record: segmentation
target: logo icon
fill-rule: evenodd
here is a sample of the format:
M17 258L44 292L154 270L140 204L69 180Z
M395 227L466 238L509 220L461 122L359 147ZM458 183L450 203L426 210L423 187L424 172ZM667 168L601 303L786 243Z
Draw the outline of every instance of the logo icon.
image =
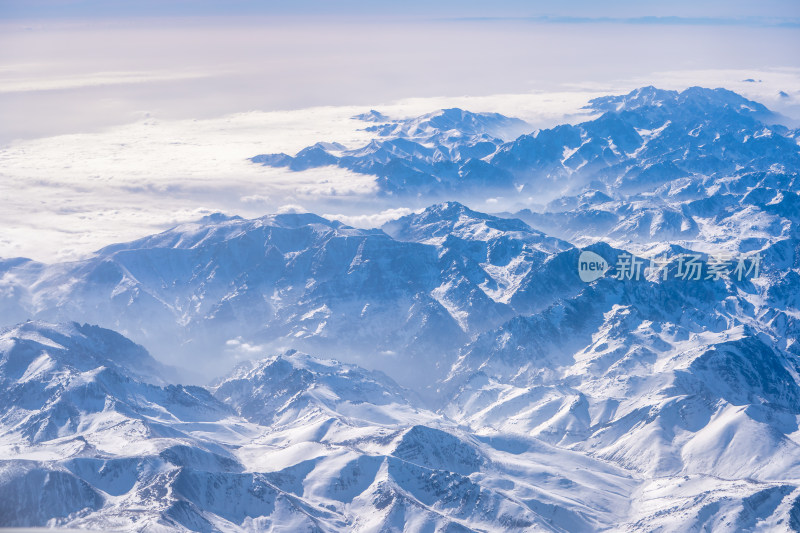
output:
M608 271L609 267L608 263L599 255L591 251L581 251L578 263L578 272L581 280L588 283L600 278Z

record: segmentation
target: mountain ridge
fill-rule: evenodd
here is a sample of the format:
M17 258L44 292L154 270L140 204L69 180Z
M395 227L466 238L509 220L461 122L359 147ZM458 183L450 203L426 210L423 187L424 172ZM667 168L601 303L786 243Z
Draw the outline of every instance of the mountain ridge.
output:
M528 190L561 194L578 193L586 186L607 188L606 192L628 195L646 191L680 177L724 174L738 171L743 166L752 171L767 170L778 161L786 168L796 168L800 159L795 133L779 123L779 117L764 106L728 90L691 87L681 92L662 90L651 86L637 89L625 95L594 98L584 108L601 116L576 125L567 124L523 134L504 143L485 135L488 130L462 126L458 137L450 133L455 119L439 124L430 120L430 115L372 126L368 130L379 134L367 146L350 150L338 146L334 154L319 145L314 146L313 158L306 148L293 158L285 154L254 156L253 162L274 166L288 166L293 170L332 165L375 176L381 194L387 196L423 196L431 202L449 195L469 196L477 190L510 197ZM465 112L459 110L443 110L439 117ZM495 121L507 121L508 117L490 116Z
M374 229L360 229L310 213L275 214L252 219L216 214L131 242L112 245L79 262L45 264L19 259L0 260L0 324L19 324L0 331L0 397L8 408L0 418L0 523L138 530L323 531L447 530L650 531L787 531L800 525L800 298L800 181L797 133L773 123L767 108L728 91L694 88L679 92L648 88L589 102L599 117L502 140L486 132L506 118L451 110L398 121L374 111L358 117L376 136L370 144L353 150L335 143L316 143L294 158L282 154L262 161L296 170L332 163L377 176L381 197L428 205ZM157 360L181 364L219 377L212 386L176 384ZM505 208L494 195L510 198L517 212L483 213L454 192L473 188L488 205ZM428 201L442 193L448 202Z

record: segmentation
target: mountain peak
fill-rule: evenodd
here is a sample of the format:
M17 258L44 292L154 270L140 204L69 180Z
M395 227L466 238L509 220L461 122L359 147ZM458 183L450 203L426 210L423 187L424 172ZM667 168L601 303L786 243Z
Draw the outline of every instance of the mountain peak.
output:
M762 104L750 100L732 91L722 88L713 89L696 86L690 87L682 91L660 89L653 86L645 86L634 90L624 95L598 97L591 100L585 108L603 112L611 112L634 111L650 108L661 108L674 112L681 108L692 112L701 111L707 114L711 109L727 108L743 114L753 114L765 117L773 114Z
M507 219L476 211L457 201L449 201L431 205L420 213L408 215L398 220L411 219L415 220L419 223L444 222L458 222L464 219L470 219L474 221L495 221L499 223L512 225L518 230L526 230L533 231L524 223L516 219Z
M568 243L553 239L532 228L522 220L515 218L504 218L471 210L462 204L454 201L431 205L421 213L408 215L387 223L381 228L388 234L398 240L436 244L441 243L443 239L455 237L469 241L489 242L498 239L504 242L510 238L524 243L540 245L546 250L553 252L570 247Z
M344 405L355 406L370 402L375 406L392 405L407 406L409 393L384 374L376 371L370 371L353 364L346 364L333 359L323 359L293 350L278 355L242 364L214 387L214 394L220 400L231 405L239 405L242 416L256 422L280 425L290 424L302 416L311 415L315 416L335 411L342 411ZM345 408L343 412L348 412L359 418L373 416L374 407L362 413L357 407ZM387 411L380 418L389 419L395 414Z
M429 206L420 213L413 213L387 223L381 228L387 233L395 238L405 240L422 241L429 238L440 236L450 233L455 225L462 221L462 219L483 220L494 217L473 211L461 203L454 201L449 201Z
M370 111L353 116L352 119L357 120L368 122L390 122L390 117L376 110L372 109Z
M520 119L505 116L497 113L472 112L458 108L447 108L403 120L381 121L377 119L377 115L356 115L360 119L376 122L384 122L366 128L366 131L377 132L381 137L414 139L426 142L440 143L451 137L468 139L473 142L479 139L489 140L494 139L511 139L532 129L528 123ZM262 158L257 162L268 162ZM267 164L274 164L271 159Z
M477 212L473 211L463 204L456 201L448 201L437 204L427 207L423 213L423 214L428 213L439 216L443 218L456 219L462 215L475 216L479 215Z
M101 367L113 368L127 375L152 382L163 382L163 377L172 371L151 357L145 349L116 332L96 326L74 322L57 324L39 321L29 321L0 330L0 374L11 377L30 373L37 360L46 355L49 367L56 368L68 367L81 372L89 371Z
M334 228L343 227L343 223L336 221L332 221L313 213L307 212L305 213L298 212L294 213L281 213L269 216L265 218L282 227L289 228L296 228L318 224Z
M216 212L211 214L203 216L198 222L201 224L216 224L230 221L234 221L243 220L243 218L237 215L227 215L221 212Z

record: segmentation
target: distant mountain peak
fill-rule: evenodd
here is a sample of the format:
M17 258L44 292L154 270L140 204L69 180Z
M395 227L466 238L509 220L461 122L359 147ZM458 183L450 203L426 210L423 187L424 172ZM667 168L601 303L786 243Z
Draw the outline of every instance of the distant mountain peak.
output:
M479 214L458 201L448 201L430 206L423 211L423 214L429 214L439 216L446 218L456 218L462 215L474 216L478 216Z
M456 201L448 201L429 206L420 213L414 213L402 218L408 220L414 220L418 223L427 223L439 221L443 221L456 222L464 220L481 221L492 221L503 225L509 229L525 230L533 232L532 228L523 222L517 219L502 218L473 210L461 203Z
M340 221L332 221L316 214L307 212L308 213L281 213L265 217L261 220L268 220L280 226L288 228L295 228L317 224L327 226L333 228L346 227Z
M235 215L227 215L221 212L216 212L211 214L203 216L198 222L202 224L215 224L230 221L243 220L241 216Z
M694 86L681 91L659 89L652 86L646 86L634 90L624 95L599 97L591 100L585 108L605 112L637 111L644 108L663 107L672 110L682 107L692 111L703 111L707 112L713 109L728 108L740 113L757 115L761 117L773 116L772 112L762 104L748 99L732 91L722 88L707 88Z
M390 121L390 117L378 111L373 109L373 110L353 116L352 119L357 120L368 122L386 122Z
M329 143L318 143L302 149L293 157L283 154L263 154L250 158L255 163L297 171L332 166L374 176L379 195L390 197L408 196L433 201L476 194L522 199L534 192L543 196L574 195L589 185L614 197L651 191L680 177L725 176L742 169L757 171L791 168L798 161L797 134L780 125L781 118L759 103L724 88L691 87L680 91L644 86L623 94L592 99L585 108L601 114L580 124L563 124L531 133L532 127L521 120L494 113L478 113L453 107L410 118L374 124L364 130L376 135L362 146L349 149ZM657 170L672 168L672 173Z

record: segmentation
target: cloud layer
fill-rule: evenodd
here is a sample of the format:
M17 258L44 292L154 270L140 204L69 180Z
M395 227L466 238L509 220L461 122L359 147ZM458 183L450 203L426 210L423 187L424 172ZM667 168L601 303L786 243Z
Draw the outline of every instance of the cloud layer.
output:
M591 97L610 92L625 92L647 80L632 79L616 87L592 84L557 93L506 94L481 97L417 98L370 106L331 106L292 111L242 113L204 120L160 120L152 118L94 133L63 135L13 143L0 151L0 197L4 198L0 219L0 257L26 256L44 260L78 257L111 243L135 238L217 211L253 217L284 209L317 211L356 226L373 227L421 206L374 199L374 177L332 167L295 172L252 164L247 158L260 153L295 152L320 140L340 142L351 149L365 144L373 137L363 130L365 123L349 118L372 107L395 118L414 116L445 107L457 106L476 111L494 111L527 119L535 127L547 127L566 120L577 121L589 117L581 108ZM800 96L800 72L793 70L753 71L671 72L654 76L650 81L666 88L681 88L695 83L729 87L757 100L779 103L778 86ZM488 198L474 208L490 211L503 209L503 199Z

